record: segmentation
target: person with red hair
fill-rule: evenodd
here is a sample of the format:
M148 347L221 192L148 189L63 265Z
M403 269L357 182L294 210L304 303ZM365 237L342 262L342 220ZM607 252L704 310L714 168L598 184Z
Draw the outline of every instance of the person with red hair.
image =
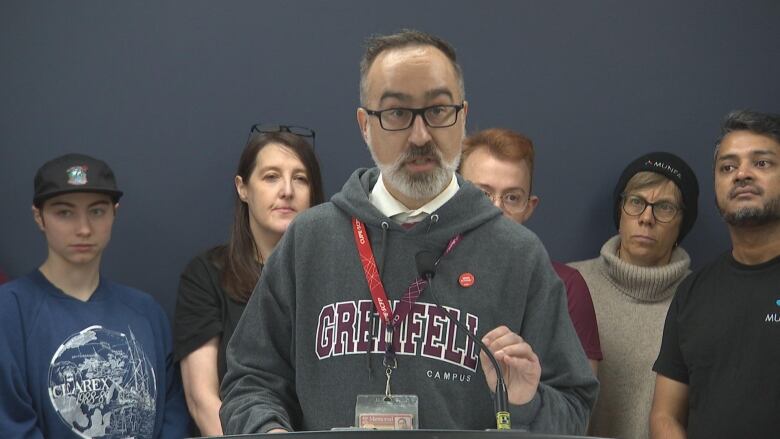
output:
M509 218L520 224L526 222L532 215L540 200L538 196L532 194L532 181L534 165L534 147L532 141L522 134L504 128L493 128L480 131L465 139L460 168L461 175L484 191L493 204ZM596 374L599 362L603 359L600 344L597 321L589 289L582 276L577 270L559 262L552 261L552 266L565 285L568 302L568 311L575 329L592 369Z

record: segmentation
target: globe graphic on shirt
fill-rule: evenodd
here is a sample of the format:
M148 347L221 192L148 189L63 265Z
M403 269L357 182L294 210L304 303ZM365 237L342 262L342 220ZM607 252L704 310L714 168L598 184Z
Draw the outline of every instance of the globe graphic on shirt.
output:
M51 361L49 371L49 398L61 419L77 436L85 438L151 438L153 434L156 404L156 384L154 370L147 359L143 349L130 330L126 334L96 326L91 326L67 338L55 353Z

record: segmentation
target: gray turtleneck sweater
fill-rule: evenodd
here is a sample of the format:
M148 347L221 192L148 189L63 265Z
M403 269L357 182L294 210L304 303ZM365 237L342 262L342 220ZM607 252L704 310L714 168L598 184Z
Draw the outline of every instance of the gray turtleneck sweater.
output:
M679 246L674 250L669 264L658 267L641 267L627 263L617 256L620 240L619 236L614 236L604 244L598 258L568 264L580 271L590 289L597 318L603 356L598 371L601 389L590 423L591 435L624 439L641 439L649 437L649 416L654 388L655 374L651 368L659 352L666 313L677 286L689 272L690 258L686 251Z

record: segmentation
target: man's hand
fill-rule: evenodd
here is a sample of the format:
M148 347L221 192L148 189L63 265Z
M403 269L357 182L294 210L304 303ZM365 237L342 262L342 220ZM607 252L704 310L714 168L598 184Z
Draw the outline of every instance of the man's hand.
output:
M495 357L502 369L504 380L507 386L509 403L515 405L525 404L533 398L539 385L541 373L541 366L538 358L529 344L524 341L522 337L510 330L505 326L500 326L487 333L482 340ZM495 389L497 380L496 372L486 353L480 352L480 360L483 371L486 377L487 383L491 390Z

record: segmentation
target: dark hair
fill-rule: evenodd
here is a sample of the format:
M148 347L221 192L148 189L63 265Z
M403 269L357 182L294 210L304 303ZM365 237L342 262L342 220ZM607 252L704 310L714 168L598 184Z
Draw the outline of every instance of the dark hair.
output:
M717 157L722 140L728 134L735 131L748 131L759 135L763 135L771 138L780 144L780 114L767 113L763 113L750 110L736 110L727 114L721 125L721 133L716 142L715 157Z
M238 194L234 192L234 217L230 239L223 251L215 252L215 264L221 273L221 283L228 296L239 302L247 302L259 278L263 263L257 260L257 247L250 228L249 211L247 204L239 199ZM283 132L274 133L256 133L250 137L239 159L236 175L248 182L255 168L258 154L265 146L275 143L283 145L293 151L303 164L306 170L310 187L310 207L322 203L324 199L320 167L312 146L303 138L291 133Z
M532 180L534 165L534 148L531 139L522 134L508 129L500 128L490 128L475 133L465 138L463 143L464 147L461 157L460 167L462 168L467 158L475 151L479 149L486 149L490 154L499 159L512 162L519 163L527 161L529 169L529 181L532 187Z
M409 47L414 46L431 46L440 50L450 61L456 74L461 94L461 98L465 98L465 90L462 70L457 61L455 50L449 43L442 39L433 35L423 32L411 29L403 29L396 33L388 35L373 35L366 40L364 53L360 63L360 98L361 104L366 105L366 76L368 71L376 58L384 51Z

